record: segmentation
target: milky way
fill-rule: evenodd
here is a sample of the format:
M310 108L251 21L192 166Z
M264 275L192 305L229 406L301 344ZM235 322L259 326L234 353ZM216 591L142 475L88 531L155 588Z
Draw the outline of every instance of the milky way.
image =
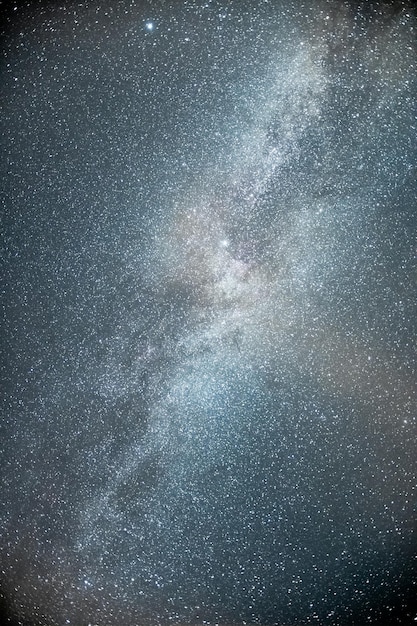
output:
M0 556L0 595L10 624L115 626L180 625L412 624L417 619L416 458L417 217L416 162L416 14L406 2L233 2L201 0L131 2L23 3L4 9L1 68L3 83L3 321Z

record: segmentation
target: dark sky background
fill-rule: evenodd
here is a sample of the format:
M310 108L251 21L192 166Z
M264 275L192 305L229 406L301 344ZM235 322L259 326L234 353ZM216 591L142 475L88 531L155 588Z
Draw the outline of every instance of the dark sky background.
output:
M0 597L5 623L28 626L269 625L412 625L417 617L416 463L417 213L416 165L417 29L415 10L408 2L170 0L104 2L39 2L1 3L1 83L2 381L0 529Z

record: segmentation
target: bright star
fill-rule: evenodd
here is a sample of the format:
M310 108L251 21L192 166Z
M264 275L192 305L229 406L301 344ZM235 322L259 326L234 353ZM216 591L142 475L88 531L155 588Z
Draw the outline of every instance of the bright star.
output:
M147 23L146 21L145 27L148 31L152 31L154 28L154 23L150 21L148 21Z

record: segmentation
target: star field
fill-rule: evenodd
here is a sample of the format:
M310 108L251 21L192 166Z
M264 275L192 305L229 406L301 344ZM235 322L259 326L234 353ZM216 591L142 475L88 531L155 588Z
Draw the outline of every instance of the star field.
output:
M2 9L2 199L3 323L0 526L0 595L5 623L42 626L251 625L412 625L417 618L416 465L417 326L416 219L417 74L416 13L408 2L227 2L223 0L131 1L112 3L15 3Z

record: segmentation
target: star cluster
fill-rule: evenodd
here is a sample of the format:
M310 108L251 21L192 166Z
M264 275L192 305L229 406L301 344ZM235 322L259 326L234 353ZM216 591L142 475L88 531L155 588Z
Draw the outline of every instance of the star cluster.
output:
M217 625L319 625L412 624L416 618L416 340L417 334L416 203L416 14L408 3L319 1L299 2L199 0L127 2L19 3L4 11L2 35L3 120L2 256L4 263L0 542L0 594L10 623L50 626Z

